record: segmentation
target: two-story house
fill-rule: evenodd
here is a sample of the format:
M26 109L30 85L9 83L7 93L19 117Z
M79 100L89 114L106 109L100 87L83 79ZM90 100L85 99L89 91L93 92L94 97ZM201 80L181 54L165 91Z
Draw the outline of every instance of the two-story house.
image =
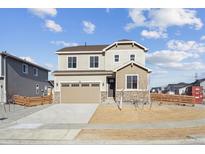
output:
M56 102L65 103L92 103L103 102L108 99L112 98L117 101L119 101L123 90L123 101L129 101L136 97L140 92L144 91L148 91L149 79L149 73L151 72L145 65L145 53L149 50L141 44L131 40L120 40L108 45L92 45L78 46L68 47L61 49L56 52L58 56L58 70L53 72L55 84L54 87L54 96Z
M43 67L20 58L10 54L6 52L0 52L0 103L5 102L7 102L13 95L30 96L41 96L47 93L47 89L49 88L50 84L48 81L48 74L49 70Z

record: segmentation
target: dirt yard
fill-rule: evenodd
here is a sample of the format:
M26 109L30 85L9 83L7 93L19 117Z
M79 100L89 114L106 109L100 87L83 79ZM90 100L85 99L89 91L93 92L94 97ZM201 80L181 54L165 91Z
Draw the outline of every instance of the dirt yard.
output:
M144 129L124 130L126 129L120 130L109 129L103 130L90 129L88 130L82 130L79 134L77 138L79 140L151 140L158 139L156 140L163 139L181 139L190 138L190 135L199 135L197 134L205 135L205 126L200 127L183 128L167 129Z
M132 105L124 105L122 110L120 111L115 105L111 105L107 104L108 105L100 105L91 119L89 123L104 123L108 124L113 123L115 124L120 123L130 123L137 122L141 123L146 122L151 122L172 121L191 120L205 118L205 108L193 107L187 106L167 105L160 105L154 104L152 108L150 110L149 106L144 107L144 109L137 109Z

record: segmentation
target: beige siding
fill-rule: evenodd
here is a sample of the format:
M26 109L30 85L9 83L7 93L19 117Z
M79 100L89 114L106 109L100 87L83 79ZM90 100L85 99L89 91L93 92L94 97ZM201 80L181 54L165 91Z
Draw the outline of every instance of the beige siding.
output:
M135 62L140 64L144 66L145 64L145 54L144 50L141 49L136 47L137 46L132 47L132 45L119 45L116 47L114 47L105 52L105 69L108 70L114 70L119 67L130 61L130 55L133 54L135 55ZM119 55L119 62L115 62L114 59L114 55Z
M68 69L68 56L76 56L77 58L77 68L75 69L74 70L94 70L92 69L99 70L113 70L126 63L130 61L130 55L133 54L135 55L135 62L140 64L144 66L145 64L145 53L142 49L135 46L129 45L117 45L119 46L115 46L105 52L105 55L101 54L96 54L92 53L88 54L74 54L58 55L58 70L72 70L74 69ZM99 56L99 67L97 68L90 68L90 56ZM118 62L114 62L114 55L119 55L120 59L120 61Z
M72 70L74 69L68 69L68 58L69 56L73 56L77 57L77 68L75 70L94 70L92 69L99 70L104 70L104 56L101 54L73 54L69 55L58 55L59 58L58 59L59 63L58 61L58 70ZM99 56L99 67L97 68L90 68L90 56Z
M139 78L138 79L138 84L139 82L138 88L139 90L143 90L147 89L148 79L148 72L141 68L137 66L133 65L134 66L128 65L127 67L123 68L120 70L116 72L116 82L117 90L126 89L126 75L133 74L137 74Z

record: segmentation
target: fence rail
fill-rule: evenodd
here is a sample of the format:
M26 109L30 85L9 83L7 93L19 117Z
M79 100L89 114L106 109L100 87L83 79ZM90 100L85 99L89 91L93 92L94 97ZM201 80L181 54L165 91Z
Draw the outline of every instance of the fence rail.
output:
M53 100L52 99L52 95L47 96L35 97L28 97L24 96L14 95L13 98L14 103L20 105L26 106L28 107L40 105L47 104L51 104Z
M151 101L167 102L172 103L184 103L191 104L195 104L195 98L193 96L181 95L175 95L165 94L151 93L150 95Z

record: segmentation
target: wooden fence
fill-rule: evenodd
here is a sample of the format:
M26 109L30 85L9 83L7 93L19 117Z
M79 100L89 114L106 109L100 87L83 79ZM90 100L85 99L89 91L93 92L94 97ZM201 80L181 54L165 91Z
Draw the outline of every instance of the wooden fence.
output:
M151 93L150 95L151 101L166 102L180 104L180 103L189 104L195 104L195 98L193 96L181 95L175 95L165 94Z
M47 104L51 104L53 100L52 99L52 95L47 96L35 97L28 97L16 95L14 95L13 98L14 103L19 105L28 106L28 107L40 105Z

